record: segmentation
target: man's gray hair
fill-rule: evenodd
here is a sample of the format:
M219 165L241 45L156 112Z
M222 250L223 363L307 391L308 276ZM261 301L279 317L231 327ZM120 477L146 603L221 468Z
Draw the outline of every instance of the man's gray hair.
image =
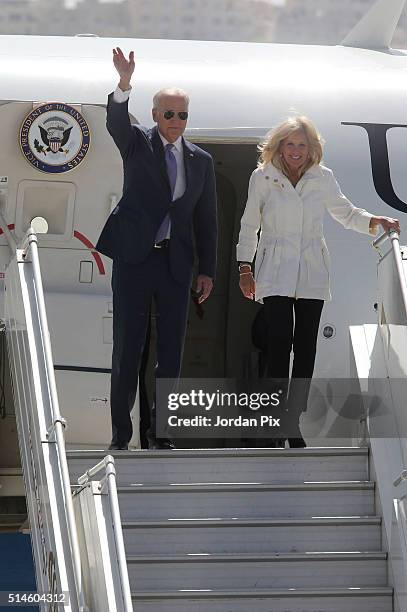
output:
M183 90L175 87L169 88L164 88L160 90L154 95L153 100L153 109L158 109L162 97L167 96L174 96L183 97L186 102L188 108L189 104L189 97L187 93Z

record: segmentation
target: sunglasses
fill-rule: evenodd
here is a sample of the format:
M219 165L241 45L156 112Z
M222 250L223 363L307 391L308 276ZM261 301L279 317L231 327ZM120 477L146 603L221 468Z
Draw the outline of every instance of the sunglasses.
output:
M177 114L179 119L185 122L188 118L188 113L187 111L183 111L175 113L175 112L171 110L167 110L163 112L163 115L166 120L170 120L171 119Z

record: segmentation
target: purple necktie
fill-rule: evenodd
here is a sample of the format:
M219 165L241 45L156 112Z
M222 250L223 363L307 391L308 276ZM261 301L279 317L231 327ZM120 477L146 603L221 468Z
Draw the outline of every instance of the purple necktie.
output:
M176 183L177 175L177 164L175 156L172 150L174 146L173 144L166 144L165 147L165 156L167 171L171 189L171 194L173 198ZM156 235L155 242L158 243L165 239L167 236L170 223L170 216L168 212L162 222Z

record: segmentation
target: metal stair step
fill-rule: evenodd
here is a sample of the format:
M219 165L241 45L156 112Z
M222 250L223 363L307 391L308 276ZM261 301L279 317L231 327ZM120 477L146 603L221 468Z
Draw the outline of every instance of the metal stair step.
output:
M134 609L152 612L393 612L393 590L387 586L387 555L382 550L381 517L375 516L375 484L369 481L368 450L364 448L308 448L304 449L191 449L168 451L114 451L124 538ZM105 451L68 451L68 460L72 484L76 484L78 477L109 453Z
M115 459L119 486L127 486L138 483L150 484L199 483L284 483L302 483L312 481L324 482L343 480L355 481L368 480L368 452L366 448L345 447L340 448L270 449L209 449L161 451L119 451L111 453ZM76 484L77 478L107 455L108 451L71 451L67 452L72 484Z
M21 468L6 468L2 467L4 468L0 468L0 497L15 497L19 496L21 497L25 496L24 483L23 481L22 470Z
M392 612L393 608L392 599L392 589L388 587L371 587L355 589L350 588L334 589L268 589L256 591L248 590L194 591L196 590L150 592L131 593L135 609L139 608L145 612L280 612Z
M207 518L212 517L235 518L252 518L331 516L361 516L375 515L374 482L329 482L331 483L279 484L207 484L157 485L153 486L137 485L118 488L121 515L123 520L134 520L145 517L152 519L179 518Z
M381 550L381 517L331 517L329 518L289 519L173 519L162 521L123 521L123 526L126 555L202 553L243 553L341 551Z
M18 531L25 522L27 518L27 514L0 514L0 532L13 532Z
M282 588L320 588L322 584L333 588L386 586L387 576L386 553L359 552L347 553L288 553L253 555L212 555L204 554L161 556L148 555L127 557L131 589L135 592L139 589L152 591L173 590L181 590L187 585L189 589L199 590L206 589L255 589Z

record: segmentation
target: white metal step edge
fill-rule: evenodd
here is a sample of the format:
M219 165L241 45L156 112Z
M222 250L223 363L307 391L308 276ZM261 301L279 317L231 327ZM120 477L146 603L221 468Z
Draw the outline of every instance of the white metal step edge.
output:
M131 555L126 557L128 563L134 564L139 563L186 563L190 564L197 563L238 562L261 562L265 561L270 562L293 562L304 561L308 562L319 561L352 561L387 560L387 552L366 552L356 551L354 552L327 552L293 553L253 553L249 554L241 553L230 553L226 554L218 553L213 554L203 553L184 554L174 555Z
M280 519L242 519L238 518L234 519L213 518L207 519L183 519L149 520L123 521L122 524L123 529L155 527L157 528L208 527L261 527L308 526L313 527L318 526L361 525L380 525L382 520L380 516L367 516L365 517L358 516L354 517L323 517L300 519L296 518Z
M165 485L146 485L139 483L127 486L118 487L118 493L163 493L180 492L184 493L189 492L240 492L244 493L258 491L274 491L278 492L287 491L329 491L338 490L345 491L374 490L376 484L371 481L337 481L335 482L307 482L298 484L294 483L282 484L254 483L180 483Z
M320 589L308 589L300 588L298 589L289 587L289 589L265 589L242 591L244 590L218 591L214 590L208 591L187 590L183 591L149 591L132 593L132 599L137 600L148 599L152 600L163 599L205 599L244 598L263 598L268 597L272 598L325 597L355 597L378 596L392 596L394 590L390 587L371 587Z
M104 449L96 450L71 450L67 451L67 455L68 459L81 458L98 458L110 454L122 458L135 458L156 459L165 457L182 458L190 458L207 457L211 458L224 457L272 457L315 456L319 457L340 456L368 456L368 447L309 447L305 448L282 449L268 448L259 449L251 448L200 449L148 450L140 449L129 451L109 451Z
M0 477L3 476L22 476L22 468L20 467L0 467Z

